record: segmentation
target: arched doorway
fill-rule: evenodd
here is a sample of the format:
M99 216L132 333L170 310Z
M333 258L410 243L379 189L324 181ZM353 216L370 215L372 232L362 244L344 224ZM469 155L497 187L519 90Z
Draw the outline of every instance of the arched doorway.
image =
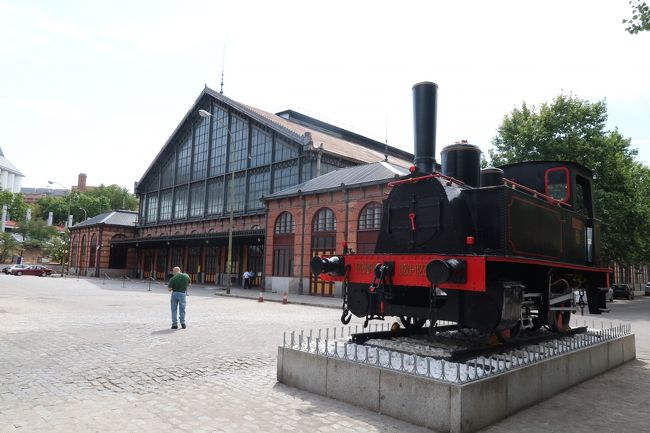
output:
M312 239L311 256L320 255L331 255L335 254L336 242L336 218L334 212L328 208L322 208L316 214L312 223ZM310 295L329 296L334 296L334 283L324 281L310 273Z

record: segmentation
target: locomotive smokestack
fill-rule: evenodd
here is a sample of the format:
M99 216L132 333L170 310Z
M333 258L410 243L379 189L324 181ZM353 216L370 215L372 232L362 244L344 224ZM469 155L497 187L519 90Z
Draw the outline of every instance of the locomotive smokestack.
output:
M437 91L437 84L430 82L421 82L413 86L414 145L415 149L414 165L419 173L432 173L435 169L436 133Z

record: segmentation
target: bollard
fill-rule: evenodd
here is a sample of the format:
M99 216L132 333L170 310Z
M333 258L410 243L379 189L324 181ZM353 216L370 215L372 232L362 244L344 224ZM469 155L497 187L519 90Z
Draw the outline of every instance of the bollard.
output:
M152 279L153 278L149 278L148 287L148 291L152 291L151 287Z
M264 302L263 293L262 291L259 292L258 303L262 303Z
M285 291L282 299L282 304L288 304L288 293L289 292Z

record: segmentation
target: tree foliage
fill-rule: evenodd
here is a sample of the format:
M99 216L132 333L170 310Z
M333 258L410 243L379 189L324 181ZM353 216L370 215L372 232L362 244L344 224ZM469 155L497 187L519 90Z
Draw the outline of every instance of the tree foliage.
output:
M131 194L127 189L114 185L105 186L101 185L85 192L73 191L71 196L59 197L42 197L37 202L37 209L34 214L43 219L47 219L48 213L53 211L54 222L58 224L64 224L67 218L69 208L75 222L77 223L93 217L107 211L118 209L133 210L137 210L138 206L138 201L135 195Z
M637 0L630 0L629 3L632 8L632 14L631 18L623 20L623 24L627 24L626 30L631 34L635 34L641 31L650 31L650 7L645 1Z
M19 248L21 244L11 233L7 232L0 232L0 263L3 263L16 252Z
M532 160L568 160L580 163L594 171L594 198L596 215L602 222L602 249L606 259L619 262L626 265L650 261L650 177L649 169L634 160L637 151L630 147L630 140L622 136L618 130L606 131L607 109L604 100L593 103L570 95L559 95L552 102L543 104L538 108L523 104L505 117L492 143L494 147L489 153L493 165Z
M44 248L57 233L56 229L52 226L48 226L44 220L32 220L30 221L24 221L18 224L15 232L23 236L23 246L30 248Z
M7 209L10 219L20 222L25 220L26 211L28 206L24 201L24 196L20 193L14 193L4 190L0 190L0 209L3 205L7 205Z
M44 247L43 251L55 262L59 263L64 264L68 257L70 242L70 233L67 229L63 235L59 235L52 237L49 241Z

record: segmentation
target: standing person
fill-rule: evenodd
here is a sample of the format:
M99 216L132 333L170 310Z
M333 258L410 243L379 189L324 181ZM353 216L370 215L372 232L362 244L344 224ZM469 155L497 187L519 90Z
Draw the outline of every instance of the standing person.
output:
M168 284L168 291L171 292L171 304L172 324L171 329L178 329L177 310L179 310L179 317L182 329L186 329L185 318L186 295L187 290L191 283L191 279L186 273L182 273L179 266L173 268L173 275Z
M251 288L251 279L253 276L254 275L252 271L247 271L243 274L244 280L244 289L249 288Z

